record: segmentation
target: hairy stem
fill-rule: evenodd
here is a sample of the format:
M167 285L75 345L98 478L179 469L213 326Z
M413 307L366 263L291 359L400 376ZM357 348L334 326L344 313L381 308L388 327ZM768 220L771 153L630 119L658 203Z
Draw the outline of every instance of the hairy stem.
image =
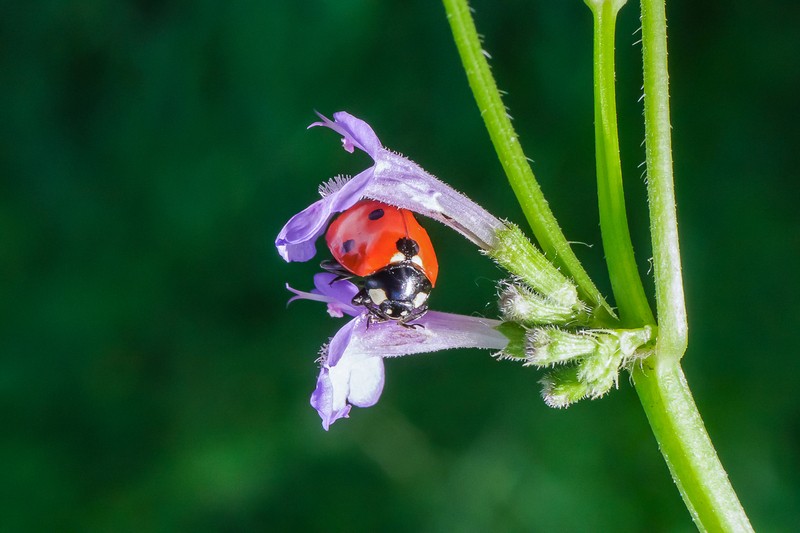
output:
M733 489L708 435L679 363L659 364L649 358L644 366L633 373L636 389L662 453L687 507L698 528L704 531L745 532L753 529Z
M660 363L670 360L677 363L687 348L687 322L682 279L672 164L667 58L665 0L642 0L642 25L645 133L648 193L653 251L653 264L656 283L656 306L660 332L658 342Z
M585 0L593 13L594 23L594 58L595 134L599 213L603 244L612 288L623 326L636 327L655 323L636 264L627 219L619 147L615 91L614 48L616 19L619 9L625 4L625 0Z
M645 108L649 200L655 271L657 312L659 325L655 354L633 372L637 392L664 457L695 522L702 530L747 531L752 529L711 443L680 367L680 360L687 346L687 330L680 262L672 171L666 48L666 28L664 0L642 0ZM443 0L455 40L471 87L501 162L534 233L548 257L573 278L584 301L604 310L609 324L616 320L570 248L545 200L518 142L486 60L466 0ZM616 13L626 0L585 0L595 13L595 80L599 201L604 241L615 294L626 321L641 325L654 323L635 265L626 219L619 158L614 90L613 40Z
M595 309L597 314L611 324L615 322L613 313L571 249L544 197L521 147L492 75L471 15L467 0L443 0L452 32L474 96L500 161L531 228L546 256L576 282L581 299Z
M648 192L654 260L657 311L659 330L655 353L633 376L637 391L657 441L686 505L699 529L709 531L752 531L749 521L733 489L708 436L681 369L680 362L687 345L687 324L682 281L672 169L667 62L665 0L641 0L645 106L646 159L648 174Z

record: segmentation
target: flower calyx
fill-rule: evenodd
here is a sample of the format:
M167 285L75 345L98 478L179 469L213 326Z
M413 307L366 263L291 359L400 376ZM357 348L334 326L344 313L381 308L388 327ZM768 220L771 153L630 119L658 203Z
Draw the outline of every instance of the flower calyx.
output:
M570 330L551 325L538 327L524 328L524 341L512 344L499 354L500 358L521 361L523 365L551 369L541 380L543 400L551 407L564 408L584 398L597 399L618 385L620 372L631 367L651 354L655 337L656 329L653 325L634 329L584 329ZM522 346L522 351L509 349Z

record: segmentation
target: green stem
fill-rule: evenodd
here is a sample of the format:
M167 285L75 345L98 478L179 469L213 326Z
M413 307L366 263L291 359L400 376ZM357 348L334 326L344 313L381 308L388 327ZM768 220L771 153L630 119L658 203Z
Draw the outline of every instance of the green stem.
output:
M654 260L657 311L659 330L654 356L633 373L635 386L657 441L686 505L699 529L711 531L752 531L749 521L717 456L692 397L679 363L687 344L687 326L681 272L672 168L667 63L665 0L641 0L645 106L646 159L648 172L648 192Z
M603 245L613 291L623 327L637 327L655 323L636 264L628 226L621 169L616 111L614 51L616 17L620 8L625 4L626 0L585 0L594 14L594 62L595 132L599 213Z
M518 138L508 116L485 56L466 0L443 0L453 35L473 93L495 149L506 174L533 232L546 255L569 276L575 281L581 298L598 312L610 325L615 321L612 312L570 247L545 199L519 143Z
M633 372L636 389L667 464L696 523L703 530L748 531L752 529L711 443L678 363L686 348L687 331L681 274L672 172L666 52L666 25L663 0L642 0L645 106L648 182L659 327L655 354ZM466 0L443 0L458 49L474 95L504 169L527 218L544 251L575 280L581 297L588 303L605 308L605 302L571 250L541 192L518 142L484 55ZM641 279L624 271L634 265L625 216L616 126L613 80L613 23L616 12L625 0L587 0L590 5L603 6L597 19L596 48L600 49L596 69L598 109L598 172L605 247L617 250L610 252L609 263L615 294L628 320L652 324L652 316L639 290ZM606 232L614 242L605 243Z
M745 532L753 530L711 442L690 391L679 363L657 364L649 358L644 367L636 370L633 376L637 392L659 446L675 482L698 528L703 531Z
M665 0L642 0L642 35L643 47L645 131L648 196L650 211L657 312L660 332L658 342L660 362L666 362L665 357L677 363L687 348L687 323L682 278L672 166L667 59Z

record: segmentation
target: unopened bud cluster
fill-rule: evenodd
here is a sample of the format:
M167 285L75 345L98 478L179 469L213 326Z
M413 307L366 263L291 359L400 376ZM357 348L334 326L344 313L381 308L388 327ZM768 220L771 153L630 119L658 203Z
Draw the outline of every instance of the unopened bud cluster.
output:
M585 330L570 332L555 328L541 328L529 330L527 335L525 364L540 367L550 367L561 364L567 365L553 369L541 379L543 399L552 407L565 407L584 398L598 398L617 386L620 371L629 367L634 360L648 356L647 347L654 338L653 326L646 326L638 329L622 330Z
M517 226L506 222L497 229L494 245L484 251L514 277L501 283L499 289L499 308L505 322L500 329L510 341L505 349L496 356L501 359L521 360L525 366L551 368L541 381L544 401L552 407L565 407L584 398L599 398L618 385L620 371L630 367L633 361L647 356L655 335L653 326L624 330L593 329L596 319L587 305L579 299L577 289L573 281L562 274L541 251L534 246Z
M549 406L562 408L585 398L599 398L617 386L620 372L631 366L633 362L650 354L649 347L655 338L653 326L625 330L581 329L570 331L556 326L526 327L518 325L516 332L520 340L509 345L498 357L522 361L523 365L551 369L541 380L543 398Z

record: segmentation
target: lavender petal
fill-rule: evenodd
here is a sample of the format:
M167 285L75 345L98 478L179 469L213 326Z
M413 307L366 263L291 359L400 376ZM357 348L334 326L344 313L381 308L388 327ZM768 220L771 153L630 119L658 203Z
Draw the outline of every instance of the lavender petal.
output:
M393 357L459 348L476 348L501 350L508 344L508 338L494 328L502 322L495 320L469 316L430 311L413 324L423 327L405 328L394 322L383 322L354 330L346 349L347 356L351 357L355 356L368 357L372 356Z
M329 375L329 369L323 367L318 378L316 387L310 399L310 404L316 409L322 420L323 428L327 431L332 423L341 418L348 418L351 407L350 405L345 404L338 409L334 409L334 388Z
M310 260L316 253L315 241L325 232L328 222L333 215L347 209L356 203L363 197L363 191L373 177L373 169L369 168L348 181L337 191L315 202L305 209L291 218L284 226L276 239L275 244L281 257L288 262L296 261L301 262Z
M317 122L313 123L308 127L322 126L327 127L342 135L345 150L352 153L355 146L375 159L378 151L382 149L381 143L371 127L364 121L355 117L344 111L334 113L334 122L321 114L317 113L323 122Z

